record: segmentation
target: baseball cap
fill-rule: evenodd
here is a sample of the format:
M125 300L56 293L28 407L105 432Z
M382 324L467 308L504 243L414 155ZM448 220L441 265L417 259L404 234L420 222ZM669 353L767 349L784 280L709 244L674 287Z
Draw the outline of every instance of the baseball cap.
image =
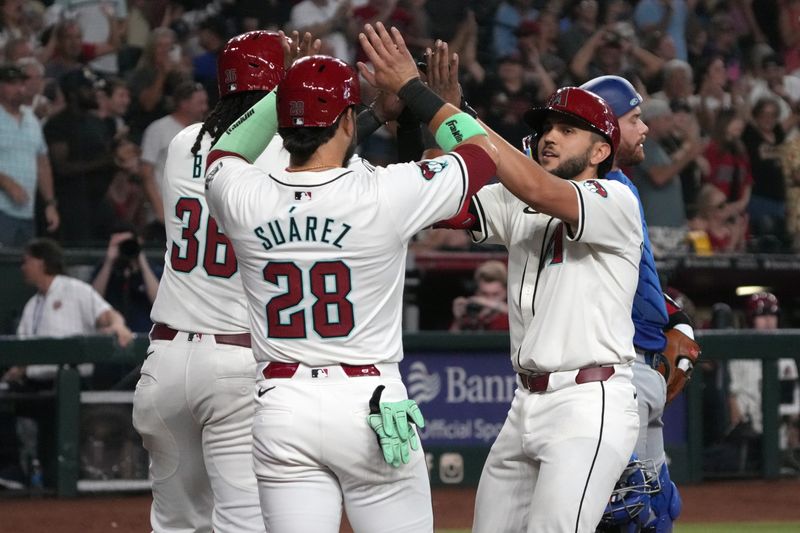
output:
M100 88L104 82L88 68L79 68L68 72L60 77L59 83L62 91L66 94L70 94L82 88Z
M0 82L8 82L18 80L24 80L28 78L24 71L18 67L13 65L2 65L0 68Z

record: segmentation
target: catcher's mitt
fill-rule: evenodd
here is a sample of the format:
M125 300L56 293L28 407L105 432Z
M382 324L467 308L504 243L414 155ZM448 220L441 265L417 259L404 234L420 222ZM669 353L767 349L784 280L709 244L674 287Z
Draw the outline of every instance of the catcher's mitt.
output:
M677 329L671 329L665 332L667 344L657 370L663 375L667 384L667 402L672 401L683 389L686 383L690 378L695 364L701 353L699 345L692 339Z

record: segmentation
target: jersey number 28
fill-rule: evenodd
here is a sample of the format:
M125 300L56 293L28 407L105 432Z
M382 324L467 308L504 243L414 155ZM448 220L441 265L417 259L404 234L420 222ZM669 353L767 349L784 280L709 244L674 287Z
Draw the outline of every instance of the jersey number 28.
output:
M198 198L182 197L177 202L175 208L175 215L182 221L188 212L188 218L183 227L181 237L186 242L185 252L181 254L181 248L173 241L170 256L172 268L177 271L187 273L192 271L198 264L200 241L198 233L203 215L203 206ZM238 268L233 248L226 236L219 231L216 221L208 214L203 257L203 266L207 274L214 277L229 278L235 274ZM224 256L218 261L219 246L224 246Z
M353 304L346 298L351 289L350 269L341 261L316 262L308 271L310 292L316 299L310 308L315 332L322 338L345 337L352 331L354 324ZM270 262L263 270L264 280L274 285L279 285L284 279L287 289L285 293L272 298L266 305L267 335L271 338L306 338L306 311L302 309L289 313L287 321L281 321L281 312L289 308L300 304L304 296L303 272L294 262Z

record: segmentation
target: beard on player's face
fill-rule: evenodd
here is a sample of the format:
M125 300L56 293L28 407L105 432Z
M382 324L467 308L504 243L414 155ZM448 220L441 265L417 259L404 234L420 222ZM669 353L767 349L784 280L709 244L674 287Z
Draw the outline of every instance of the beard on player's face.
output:
M558 165L554 168L550 169L546 169L552 174L564 179L573 179L586 169L589 164L590 158L590 154L592 147L591 147L582 154L564 159L563 161L559 161Z
M641 143L637 143L632 146L627 143L622 143L619 148L616 158L616 165L622 167L628 167L637 165L644 160L645 156L643 147Z

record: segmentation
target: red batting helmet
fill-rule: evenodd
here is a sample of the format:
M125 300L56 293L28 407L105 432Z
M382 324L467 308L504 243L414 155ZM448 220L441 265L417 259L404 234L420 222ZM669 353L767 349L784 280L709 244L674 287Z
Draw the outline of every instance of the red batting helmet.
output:
M359 79L355 72L344 62L339 59L327 56L316 55L299 59L289 68L283 81L279 84L277 96L277 110L280 127L326 127L334 124L342 112L350 106L361 103Z
M284 53L280 36L277 32L263 31L252 31L237 36L230 39L219 55L217 66L218 85L220 97L247 91L272 91L284 77Z
M599 167L602 177L611 167L620 139L620 131L618 122L612 110L604 100L591 92L575 87L565 87L558 90L552 94L544 107L533 108L527 111L524 116L526 123L534 129L537 133L541 134L545 118L552 113L566 117L576 119L588 129L604 137L611 146L611 153L608 157Z
M764 315L777 315L779 312L779 302L777 298L774 294L767 292L761 292L753 294L749 297L746 303L746 313L748 321L752 323L753 317Z

